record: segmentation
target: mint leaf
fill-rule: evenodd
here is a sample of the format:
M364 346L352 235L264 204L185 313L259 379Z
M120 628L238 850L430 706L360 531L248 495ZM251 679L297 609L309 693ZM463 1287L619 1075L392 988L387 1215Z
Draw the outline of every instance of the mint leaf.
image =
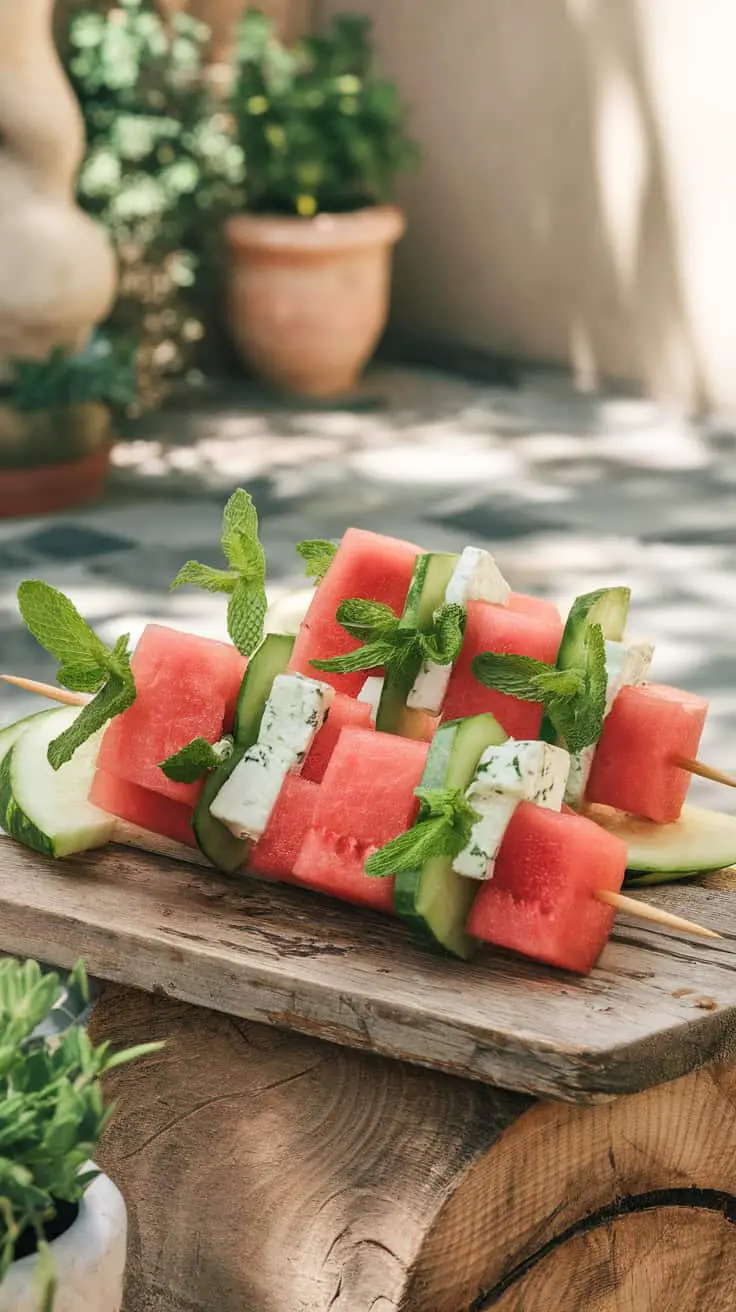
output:
M171 591L184 584L190 584L212 593L232 593L238 577L235 572L211 567L192 560L186 562L179 571L171 585Z
M337 547L332 541L321 539L304 540L296 544L296 550L305 563L305 574L317 585L322 581L337 551Z
M453 664L459 655L462 647L466 623L466 608L453 602L441 607L435 615L433 631L427 635L419 635L420 645L425 658L441 665Z
M242 655L249 657L262 641L267 605L265 590L252 587L246 580L241 578L237 582L228 606L227 619L228 631L232 641Z
M568 751L576 753L597 742L602 734L606 708L607 676L603 631L599 623L587 626L584 644L584 687L581 694L562 710L562 737ZM550 706L549 712L556 731L560 733L555 717L560 718L560 708Z
M102 728L107 722L127 709L135 699L136 691L132 676L127 680L121 680L114 674L92 700L84 706L72 724L60 735L49 744L47 755L49 763L55 771L71 759L80 746Z
M349 635L364 645L356 651L325 660L311 661L315 669L343 673L383 668L394 677L412 683L425 658L444 664L452 664L461 649L465 623L464 609L456 605L443 606L436 612L431 629L425 633L401 624L399 617L385 604L359 598L349 598L340 603L336 612L336 620Z
M545 702L551 698L566 700L579 695L584 686L582 676L574 670L559 671L555 667L530 657L514 654L488 653L480 654L474 658L471 668L474 675L484 686L524 701Z
M473 825L480 817L470 804L461 789L428 789L420 787L415 789L415 794L420 800L420 814L414 826L370 855L364 866L366 876L379 878L389 877L399 873L421 869L428 860L438 856L456 857L470 840Z
M349 635L359 641L366 640L394 632L398 628L399 618L389 606L383 603L357 598L349 598L340 603L336 612L336 620Z
M193 783L219 767L233 751L233 739L228 737L213 745L203 737L199 736L160 763L159 767L170 781L185 783Z
M172 588L188 583L214 593L223 593L230 596L228 607L228 632L233 643L244 656L250 656L262 639L267 606L265 583L266 577L265 555L258 537L258 516L250 494L243 489L236 489L224 508L221 545L230 569L217 569L189 560L176 575Z
M385 668L387 663L393 659L395 654L395 647L387 641L379 641L368 643L352 652L336 657L324 659L316 659L309 662L313 668L324 672L346 673L366 671L378 668Z
M19 609L26 626L39 643L43 647L63 665L91 668L104 668L109 651L83 618L69 598L52 586L40 580L28 580L21 583L17 593Z
M63 593L40 580L27 580L18 587L18 600L20 612L29 630L41 645L62 664L56 679L70 690L97 694L82 709L71 726L49 744L47 755L52 768L57 770L71 758L79 747L110 720L133 703L136 693L128 649L129 635L122 635L110 650L98 637Z

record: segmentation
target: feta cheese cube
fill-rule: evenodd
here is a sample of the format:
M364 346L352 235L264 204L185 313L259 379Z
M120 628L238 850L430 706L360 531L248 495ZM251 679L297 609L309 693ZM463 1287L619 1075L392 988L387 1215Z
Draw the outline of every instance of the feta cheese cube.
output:
M324 722L335 695L335 690L329 685L298 674L280 674L275 677L263 714L257 741L294 753L297 763L301 763L312 741Z
M605 641L607 682L605 715L609 714L618 693L626 686L638 686L646 679L653 658L654 644L644 641L625 642ZM583 801L594 759L596 744L591 744L578 753L570 754L570 771L564 799L569 806L578 807Z
M501 746L485 749L474 777L466 792L466 798L481 817L473 827L469 843L453 862L453 868L458 874L481 880L492 877L495 863L506 829L519 802L526 800L555 811L561 808L570 762L569 754L563 749L543 742L510 740Z
M439 714L443 704L453 667L452 663L442 665L425 659L405 702L409 708L427 712L433 715Z
M384 684L384 680L382 676L369 676L365 681L358 695L357 700L368 703L371 708L371 721L375 724L379 705Z
M469 600L477 600L506 606L509 600L511 589L498 568L492 555L487 551L474 547L467 547L463 550L445 591L445 602L465 606Z
M214 799L210 808L211 814L232 832L237 838L257 841L265 830L287 774L294 766L294 754L290 750L257 742L245 754Z

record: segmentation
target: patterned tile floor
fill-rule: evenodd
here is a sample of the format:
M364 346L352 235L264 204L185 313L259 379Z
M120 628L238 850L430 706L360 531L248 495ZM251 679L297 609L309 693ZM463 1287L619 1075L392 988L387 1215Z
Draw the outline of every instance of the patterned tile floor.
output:
M140 435L117 449L109 492L103 505L53 519L0 523L0 660L2 668L45 678L52 665L17 621L14 592L20 578L39 575L65 589L108 639L156 618L215 637L224 634L221 600L186 590L170 595L167 584L187 556L217 563L221 507L233 486L251 489L261 512L274 596L301 581L293 543L303 536L337 536L351 522L450 550L472 542L489 544L514 586L566 603L576 593L611 581L633 586L632 631L657 641L656 676L707 693L713 703L702 754L715 763L736 768L736 424L686 421L647 402L615 396L581 396L556 376L527 372L518 389L476 384L427 371L381 368L369 376L363 401L354 411L279 410L242 391L183 413L148 417ZM29 709L34 700L8 690L0 694L0 725ZM713 788L698 784L697 796L713 798ZM720 792L715 803L727 807L732 799Z

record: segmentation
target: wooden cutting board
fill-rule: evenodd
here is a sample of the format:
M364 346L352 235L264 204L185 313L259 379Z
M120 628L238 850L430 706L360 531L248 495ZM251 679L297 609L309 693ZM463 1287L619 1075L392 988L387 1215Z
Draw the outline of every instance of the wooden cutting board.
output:
M293 888L240 878L231 880L189 864L119 846L61 862L52 862L0 837L0 950L68 967L82 956L91 975L227 1013L540 1096L581 1102L636 1091L680 1076L704 1064L736 1056L736 894L727 887L673 886L646 893L648 900L721 931L724 941L706 941L621 918L596 970L585 980L487 949L471 965L438 958L414 944L402 924Z

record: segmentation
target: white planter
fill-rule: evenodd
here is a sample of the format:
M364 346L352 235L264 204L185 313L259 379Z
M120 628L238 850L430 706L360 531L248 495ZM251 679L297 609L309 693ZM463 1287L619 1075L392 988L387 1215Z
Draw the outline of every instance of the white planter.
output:
M124 1201L118 1189L107 1176L101 1175L90 1186L81 1201L78 1216L73 1225L50 1245L58 1278L58 1287L52 1312L121 1312L127 1233L127 1219ZM21 1259L13 1264L0 1287L0 1312L39 1312L39 1297L36 1270L36 1255Z

